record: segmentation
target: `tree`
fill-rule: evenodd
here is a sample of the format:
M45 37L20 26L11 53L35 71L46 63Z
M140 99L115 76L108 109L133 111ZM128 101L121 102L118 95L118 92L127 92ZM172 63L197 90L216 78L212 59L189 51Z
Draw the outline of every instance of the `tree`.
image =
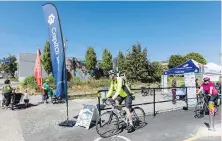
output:
M3 58L3 62L1 68L2 66L2 70L8 74L12 75L10 76L14 78L15 77L15 73L17 70L17 60L16 56L12 55L10 55L6 58Z
M117 60L118 71L123 72L125 71L125 58L124 54L120 51L118 55Z
M127 78L132 81L136 81L147 82L150 78L148 68L149 70L149 64L147 58L147 54L144 54L147 52L145 48L142 53L141 49L141 45L138 43L137 44L133 46L131 51L127 54L125 64L125 70Z
M92 47L88 47L86 52L85 59L86 68L87 70L91 70L94 69L97 63L97 59L96 54L93 48Z
M164 70L163 69L162 65L158 62L153 62L152 61L151 66L153 73L153 80L156 82L160 82L161 78L161 76Z
M170 56L169 61L168 68L171 69L185 62L186 62L186 60L183 56L179 55L171 55L171 58Z
M43 54L41 61L43 65L44 69L48 75L52 72L52 64L50 54L50 45L48 41L46 41Z
M113 68L112 56L110 52L106 49L105 48L103 52L101 66L104 72L106 73Z
M187 60L192 59L198 62L198 63L205 64L207 63L206 59L199 53L192 52L192 53L187 54L183 57Z

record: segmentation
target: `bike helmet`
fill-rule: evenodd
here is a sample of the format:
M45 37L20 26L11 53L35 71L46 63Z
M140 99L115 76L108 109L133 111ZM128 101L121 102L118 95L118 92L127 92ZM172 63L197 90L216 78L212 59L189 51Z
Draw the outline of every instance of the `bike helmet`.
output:
M3 82L6 84L10 84L10 80L8 79L7 79Z
M203 82L210 81L210 78L209 77L205 77L203 80L205 81Z
M113 70L111 70L107 73L110 75L114 74L115 76L116 74L117 73Z

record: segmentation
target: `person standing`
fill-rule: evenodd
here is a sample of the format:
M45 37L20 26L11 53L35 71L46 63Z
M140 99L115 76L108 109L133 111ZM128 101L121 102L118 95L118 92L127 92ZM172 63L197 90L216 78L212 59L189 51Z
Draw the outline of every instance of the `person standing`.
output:
M50 86L48 82L50 81L48 80L47 78L43 84L42 88L43 90L42 96L43 100L42 98L44 104L47 104L48 94L50 90Z
M13 90L10 85L10 80L6 79L5 81L2 89L2 93L5 99L5 108L9 108L8 107L11 101L11 97L12 91Z
M176 89L177 85L176 84L176 80L172 80L172 89L173 87L172 92L172 103L175 104L176 104Z

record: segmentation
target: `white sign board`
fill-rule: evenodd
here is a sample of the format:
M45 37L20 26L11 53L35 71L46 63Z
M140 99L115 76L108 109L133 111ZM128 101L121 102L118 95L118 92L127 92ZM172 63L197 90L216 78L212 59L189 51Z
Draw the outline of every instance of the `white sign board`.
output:
M84 105L83 109L81 110L80 111L77 121L75 125L75 126L79 126L84 127L87 129L89 129L92 121L96 121L98 117L99 116L97 107L94 105Z
M187 90L187 98L195 98L196 96L196 89L195 80L195 76L194 72L190 73L185 73L184 76L185 86L188 87ZM196 100L194 99L189 99L188 101L188 105L192 105L196 103Z
M162 88L167 88L168 87L167 83L168 85L167 78L169 76L165 75L162 75L161 78L161 84ZM162 89L162 93L165 94L169 93L168 92L168 89Z

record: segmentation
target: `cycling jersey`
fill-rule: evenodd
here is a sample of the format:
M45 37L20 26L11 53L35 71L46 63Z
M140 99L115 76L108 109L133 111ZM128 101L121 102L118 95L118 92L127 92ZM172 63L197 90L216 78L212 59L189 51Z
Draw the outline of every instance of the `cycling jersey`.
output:
M128 97L126 96L131 95L131 92L128 86L123 78L119 77L118 76L116 80L112 80L111 83L108 93L106 97L109 98L111 97L114 90L116 91L114 95L117 95L123 97Z
M200 86L202 86L205 93L208 94L210 93L210 87L213 87L212 91L212 95L217 95L218 93L213 83L211 82L207 83L209 84L202 83L202 85Z

